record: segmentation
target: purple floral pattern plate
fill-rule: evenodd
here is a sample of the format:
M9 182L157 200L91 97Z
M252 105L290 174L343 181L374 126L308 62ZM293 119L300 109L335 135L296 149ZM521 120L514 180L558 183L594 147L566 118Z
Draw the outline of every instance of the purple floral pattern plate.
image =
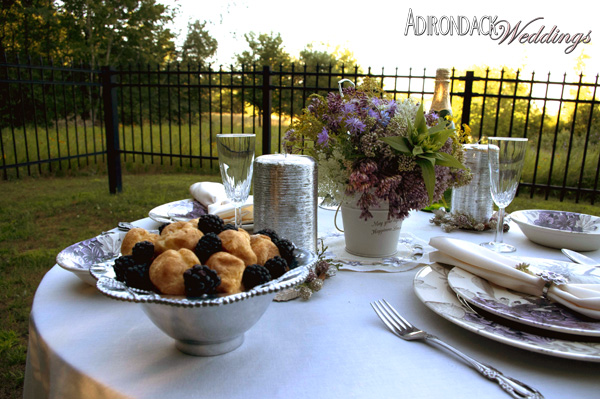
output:
M568 309L558 305L544 298L513 291L489 282L460 268L453 268L448 275L448 283L454 291L469 303L494 315L511 321L541 329L567 334L594 337L600 337L600 321L584 319ZM530 268L554 271L564 276L570 281L576 280L581 283L600 283L600 269L566 262L554 261L541 262L534 266L535 259L523 259L531 264Z
M541 336L522 331L491 321L476 313L459 302L457 295L449 286L447 276L450 270L436 263L421 269L416 275L413 282L414 291L419 299L431 310L438 315L459 326L484 337L516 347L534 352L552 356L591 362L600 362L600 343L565 340Z
M527 237L530 240L542 245L554 248L566 248L578 251L591 251L600 249L600 218L592 215L561 211L543 210L523 210L511 213L511 218L519 227Z
M149 213L149 217L153 220L160 223L171 223L175 221L185 221L197 218L207 213L205 207L197 201L193 199L185 199L164 204L152 209Z

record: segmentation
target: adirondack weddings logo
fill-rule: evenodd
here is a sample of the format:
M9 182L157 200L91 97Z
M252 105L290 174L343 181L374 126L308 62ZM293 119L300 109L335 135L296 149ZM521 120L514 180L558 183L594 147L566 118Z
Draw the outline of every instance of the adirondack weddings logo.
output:
M481 17L453 16L425 16L415 15L410 7L403 35L407 36L411 33L416 36L471 36L475 35L482 36L488 36L500 45L523 44L542 44L565 45L564 54L571 54L580 43L587 44L591 42L591 30L580 32L562 32L556 24L549 28L543 23L544 17L538 17L527 22L519 21L512 23L503 19L498 21L498 16L485 15Z

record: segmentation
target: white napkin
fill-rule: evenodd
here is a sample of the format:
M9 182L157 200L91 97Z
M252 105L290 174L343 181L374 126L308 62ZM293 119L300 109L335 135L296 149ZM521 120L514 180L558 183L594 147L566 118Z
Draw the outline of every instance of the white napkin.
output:
M473 243L453 238L441 236L431 238L429 244L438 250L429 254L430 261L448 264L461 268L500 286L528 294L542 296L545 282L541 277L532 275L516 269L519 260L506 257L502 255ZM595 319L600 319L600 284L581 284L569 283L560 285L551 284L547 293L547 297L579 313Z
M233 223L235 219L235 209L233 205L227 198L223 184L214 182L197 182L190 186L190 192L193 198L206 207L209 214L214 214L219 216L227 223ZM247 200L242 207L242 223L245 224L253 223L253 196L249 196Z

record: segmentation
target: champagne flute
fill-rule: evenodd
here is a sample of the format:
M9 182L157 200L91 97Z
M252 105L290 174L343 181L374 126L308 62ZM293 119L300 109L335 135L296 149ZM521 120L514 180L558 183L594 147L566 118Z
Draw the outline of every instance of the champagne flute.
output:
M515 247L503 242L504 215L505 209L514 199L518 186L523 166L527 146L528 138L488 137L488 155L491 184L491 195L494 202L499 207L497 225L494 241L480 244L487 248L495 251L504 253L517 251Z
M255 155L255 134L242 134L233 133L229 134L216 134L217 142L218 156L221 174L226 194L228 198L234 206L235 210L235 226L238 230L242 224L242 206L248 198L251 185L253 169L253 163Z

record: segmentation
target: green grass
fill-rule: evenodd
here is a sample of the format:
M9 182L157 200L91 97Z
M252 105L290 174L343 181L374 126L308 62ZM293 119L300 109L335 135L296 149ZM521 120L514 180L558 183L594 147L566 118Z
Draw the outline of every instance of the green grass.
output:
M117 195L109 195L107 175L97 175L55 178L29 178L0 182L0 188L3 194L0 198L0 398L17 398L22 396L23 383L28 335L28 319L35 290L44 275L55 263L55 257L63 249L71 244L94 236L101 232L112 228L120 221L131 221L146 217L149 210L160 204L189 197L188 187L193 183L202 180L220 181L220 177L216 172L208 175L195 173L161 174L123 174L123 192ZM542 208L575 211L600 215L600 208L596 206L551 200L530 199L524 194L516 198L509 210Z
M258 125L258 118L254 127L248 115L244 120L243 130L241 114L223 114L222 119L219 114L214 114L209 122L207 115L203 115L201 123L176 125L176 123L148 124L127 124L119 126L119 137L120 147L122 151L145 152L190 156L195 158L162 157L137 154L126 154L122 156L123 167L126 171L135 172L164 171L166 167L171 172L185 172L202 170L211 173L208 160L200 161L199 157L217 157L215 135L219 133L238 132L257 132L256 147L258 156L262 154L262 127ZM104 133L101 127L88 124L59 121L47 127L39 126L28 126L24 128L4 128L1 133L2 143L2 164L13 165L105 151L106 146ZM96 174L106 170L104 155L92 155L68 160L45 162L39 165L22 166L18 168L19 176L55 176L59 177L76 174ZM279 138L287 129L289 121L272 116L272 129L271 152L279 152L280 144ZM17 177L16 169L12 168L8 170L8 178Z

